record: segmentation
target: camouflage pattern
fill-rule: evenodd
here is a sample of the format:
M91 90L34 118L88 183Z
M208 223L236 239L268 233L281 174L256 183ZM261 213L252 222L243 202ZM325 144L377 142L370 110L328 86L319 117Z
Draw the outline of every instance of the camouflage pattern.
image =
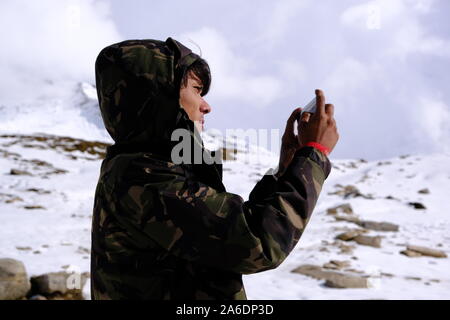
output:
M280 265L297 244L310 218L323 184L332 167L326 156L311 147L306 147L297 151L292 162L281 177L266 174L256 185L246 202L238 195L227 192L222 183L222 169L220 164L176 165L170 159L170 135L174 128L187 128L195 132L195 127L179 104L179 84L186 67L198 57L180 43L170 38L165 42L154 40L128 40L103 49L96 62L96 74L99 103L106 128L116 142L109 148L102 164L95 195L92 226L91 275L91 299L184 299L243 300L247 299L242 280L242 274L251 274L273 269Z

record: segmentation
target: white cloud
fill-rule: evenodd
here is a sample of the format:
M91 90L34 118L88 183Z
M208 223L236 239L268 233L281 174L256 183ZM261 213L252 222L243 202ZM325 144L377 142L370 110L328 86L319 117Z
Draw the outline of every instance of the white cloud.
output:
M45 92L51 94L55 93L50 84L57 84L63 81L94 81L94 66L96 55L106 45L119 41L120 37L113 23L108 15L108 7L105 3L92 0L75 0L67 1L49 0L35 1L14 0L0 2L0 17L1 41L4 47L0 52L0 68L2 75L0 82L2 104L27 98L31 99Z
M205 0L179 1L175 14L172 2L153 3L142 0L131 6L120 0L111 0L117 22L122 24L122 30L128 30L126 38L155 37L164 40L170 35L192 48L196 47L185 38L190 38L201 46L203 55L210 63L213 74L213 86L208 96L214 111L209 115L210 123L221 129L240 127L244 128L259 127L284 129L285 121L294 106L308 102L316 88L324 89L328 101L334 103L341 139L335 151L335 157L357 157L378 158L439 148L443 140L449 142L449 98L449 33L447 12L449 7L447 0L408 0L342 1L328 0L246 1L232 0L211 5ZM81 17L77 25L76 12L65 9L76 1L22 1L0 1L0 17L1 37L7 48L0 51L0 70L3 76L0 82L0 103L14 94L19 98L28 92L52 95L49 89L59 87L63 79L89 77L93 75L93 58L101 47L119 38L105 8L97 7L102 1L80 1ZM40 86L46 79L56 84L43 90ZM147 19L147 13L157 11L160 15L154 19ZM71 31L74 36L65 38Z
M375 21L379 23L377 30L382 30L384 34L390 33L390 35L383 37L382 49L387 55L395 56L403 60L409 55L414 53L427 54L439 56L450 56L450 41L436 36L428 34L419 20L419 16L429 13L434 2L430 0L374 0L347 8L341 15L340 19L342 24L353 28L357 30L367 32L367 29L371 29L370 25Z
M212 71L212 89L210 95L218 99L229 99L251 103L256 107L265 107L276 99L280 93L281 87L280 81L275 76L255 70L255 65L242 54L237 51L234 51L230 44L224 36L214 29L205 27L197 31L182 34L176 38L199 54L198 50L195 45L191 44L193 42L200 46L202 55L208 62Z
M428 96L426 97L421 97L418 103L418 112L415 113L415 119L417 126L421 129L419 136L422 143L432 145L435 147L435 151L450 151L450 109L448 104L439 99Z
M379 18L381 26L385 26L394 22L396 17L404 13L403 1L381 0L373 0L364 3L349 7L342 13L340 19L343 24L360 28L367 28L369 20ZM379 17L375 16L379 15Z
M324 88L326 88L329 96L337 98L351 95L356 96L368 86L373 78L373 74L370 69L370 66L366 65L355 59L351 58L346 58L333 69L326 78L324 82ZM355 109L358 106L354 105ZM351 105L347 107L348 109Z
M292 27L293 21L294 18L298 17L300 11L307 7L311 4L310 0L280 0L274 2L274 6L271 10L269 17L263 17L263 21L261 22L264 26L265 32L260 34L260 41L264 41L272 46L276 44L283 39L285 34L288 29Z

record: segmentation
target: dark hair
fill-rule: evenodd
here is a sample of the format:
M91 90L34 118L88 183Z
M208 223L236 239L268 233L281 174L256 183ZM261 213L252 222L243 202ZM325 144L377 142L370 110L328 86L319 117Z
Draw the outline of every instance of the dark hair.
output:
M201 97L207 94L209 90L211 82L211 75L208 63L202 58L199 58L186 69L182 78L181 82L181 86L183 87L187 86L187 82L189 73L192 72L202 83L203 88L202 90Z

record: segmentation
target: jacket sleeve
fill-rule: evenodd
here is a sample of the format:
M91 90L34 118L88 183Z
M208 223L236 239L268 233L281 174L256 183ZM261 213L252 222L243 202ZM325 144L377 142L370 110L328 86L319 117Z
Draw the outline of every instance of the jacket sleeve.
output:
M296 152L292 161L283 175L278 178L271 174L263 177L256 185L245 202L239 195L226 192L219 192L197 181L190 181L181 175L170 177L169 182L157 179L153 182L138 186L130 186L127 193L119 200L120 221L138 231L142 240L155 242L174 256L201 264L242 274L251 274L275 268L280 265L293 249L299 240L312 214L324 181L330 172L331 166L327 157L311 147L304 147Z

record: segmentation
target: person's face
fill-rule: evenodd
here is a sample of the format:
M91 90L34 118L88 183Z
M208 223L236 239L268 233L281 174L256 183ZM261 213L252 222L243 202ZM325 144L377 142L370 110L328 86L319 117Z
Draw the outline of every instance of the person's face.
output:
M201 94L203 86L200 80L191 72L188 75L187 84L184 88L183 85L180 90L180 103L181 107L185 110L188 115L190 120L193 121L199 131L202 131L204 127L204 115L211 112L211 108L207 102L203 98Z

